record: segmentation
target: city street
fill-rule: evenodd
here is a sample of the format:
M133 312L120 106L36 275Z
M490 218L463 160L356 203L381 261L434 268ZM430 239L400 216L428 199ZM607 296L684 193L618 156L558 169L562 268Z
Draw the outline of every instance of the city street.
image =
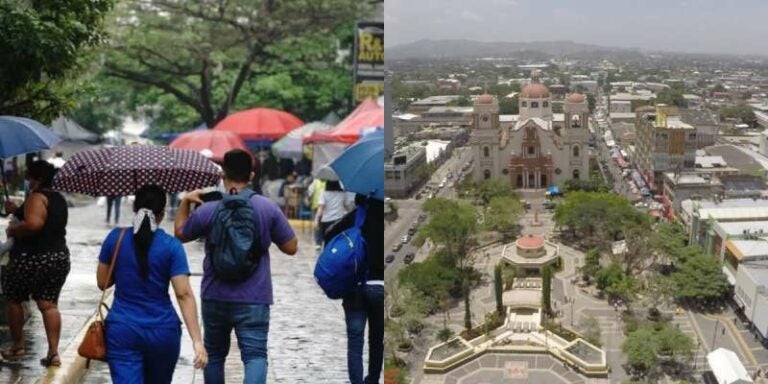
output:
M419 200L412 198L407 199L391 200L397 206L398 214L398 219L391 223L385 222L385 255L392 254L396 255L394 261L386 266L385 277L388 280L397 275L397 271L404 265L404 256L409 253L416 254L415 262L426 256L426 252L420 252L410 241L397 252L392 251L393 246L401 241L402 236L407 234L409 228L418 218L422 212L422 207L427 199L425 195ZM458 175L463 165L471 159L471 153L469 148L464 147L454 149L453 155L435 171L427 184L438 184L447 176L448 172L452 172L454 176ZM436 197L449 198L456 198L456 191L451 187L452 183L448 184L438 192Z
M313 274L316 255L309 230L303 231L299 228L295 228L299 241L299 251L296 256L285 256L275 246L271 250L271 265L275 303L271 308L269 343L269 383L347 383L345 322L341 302L328 299L314 281ZM109 230L103 223L104 208L90 202L86 207L70 208L67 240L71 251L72 270L64 287L59 304L63 323L60 352L76 346L74 338L94 311L100 295L95 283L96 262L101 243ZM40 314L35 308L25 328L27 343L27 356L17 365L8 366L0 370L0 383L34 383L47 372L38 362L45 352L46 344ZM181 354L174 377L176 383L203 383L202 372L193 373L191 341L185 329L182 336ZM185 245L192 272L192 286L198 300L200 291L200 274L202 270L203 243L192 242ZM242 365L236 345L236 337L232 336L233 344L226 364L227 382L242 381ZM105 363L94 362L83 382L97 384L108 382L108 370ZM130 220L129 203L124 203L121 225L128 225ZM163 227L166 231L172 231L172 223L165 220ZM3 341L9 340L6 328L2 333Z

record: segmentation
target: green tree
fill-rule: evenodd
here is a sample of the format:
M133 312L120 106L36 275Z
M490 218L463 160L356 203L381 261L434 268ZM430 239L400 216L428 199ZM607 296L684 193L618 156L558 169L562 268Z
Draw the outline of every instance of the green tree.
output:
M63 0L59 1L0 1L0 82L0 115L12 115L29 117L48 122L71 109L75 92L71 81L87 70L86 63L81 59L88 51L104 41L103 19L113 6L114 0Z
M619 239L626 228L635 226L642 227L650 227L650 222L647 215L638 211L623 197L609 193L595 193L578 191L567 194L564 202L557 206L554 217L556 224L561 227L566 227L570 229L573 235L589 246L597 246L607 250L611 243Z
M621 267L618 263L614 262L605 267L601 267L598 271L595 277L598 290L605 291L610 287L618 285L624 277L624 273Z
M464 325L466 330L468 331L472 329L472 317L470 303L470 291L467 287L464 297L464 307L465 311L464 318Z
M499 313L503 313L504 309L503 302L503 291L502 270L503 266L501 264L497 264L494 269L494 287L496 303L496 311Z
M499 113L505 115L512 115L519 114L519 100L517 95L512 98L501 97L499 101Z
M552 313L551 306L551 289L552 271L551 267L548 265L542 268L542 310L548 315Z
M730 286L716 259L700 254L690 257L683 263L677 265L677 270L673 272L671 276L675 285L675 298L679 301L687 304L704 305L710 305L722 299L727 295Z
M199 120L212 127L233 111L258 106L271 107L290 111L308 120L319 119L327 112L346 108L351 98L351 78L344 62L337 60L337 41L348 47L354 36L354 21L371 11L370 3L351 0L335 0L319 3L307 0L250 2L243 0L209 3L156 0L126 0L118 8L109 50L105 50L103 70L109 76L126 80L140 92L145 103L159 107L154 116L156 126L187 129Z
M595 109L596 105L596 100L595 96L590 93L591 94L587 94L587 98L588 106L590 113L593 113Z
M632 370L633 376L643 377L656 370L658 363L658 357L657 353L658 349L657 340L655 333L651 327L642 327L629 334L622 344L622 350L627 356L627 363Z
M695 345L692 339L678 328L665 324L660 330L656 332L656 344L658 347L658 354L669 358L678 363L685 363L691 361L695 350Z
M757 119L755 113L749 105L737 105L733 106L725 106L720 108L719 113L720 118L723 120L727 118L734 118L738 119L741 123L748 124L753 127L757 124Z
M585 253L584 264L581 268L582 277L584 281L590 281L597 274L600 269L600 252L598 248L592 248Z
M481 181L477 186L476 192L481 201L484 206L488 206L490 203L492 198L497 197L514 197L515 195L511 185L508 181L497 179L489 179Z
M670 88L668 89L664 89L656 94L656 104L661 104L672 105L684 108L687 105L682 91L677 89Z
M505 241L512 237L517 229L519 217L523 210L520 200L515 197L507 196L496 196L491 198L490 203L485 211L485 220L484 225L487 229L501 233Z

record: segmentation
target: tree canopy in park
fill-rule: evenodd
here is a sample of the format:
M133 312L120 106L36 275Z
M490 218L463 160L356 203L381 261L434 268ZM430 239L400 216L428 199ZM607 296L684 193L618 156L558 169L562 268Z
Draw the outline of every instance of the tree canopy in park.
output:
M630 333L622 345L622 350L627 356L627 364L632 370L633 376L643 377L654 373L662 360L670 361L678 363L686 363L690 361L696 347L692 339L678 328L667 324L657 324L643 326Z
M102 86L115 86L123 90L134 111L138 106L149 105L145 112L154 120L154 125L165 130L187 130L202 122L211 127L234 111L260 106L287 110L307 120L320 119L329 112L350 107L352 86L349 64L352 58L339 56L338 43L343 48L350 48L354 38L354 22L369 13L372 4L354 0L228 1L198 2L183 2L164 0L127 0L119 3L111 23L109 45L103 50L99 75L93 77L93 81L106 82ZM100 105L87 98L83 103L95 108ZM113 84L109 82L108 78L124 80Z
M674 294L677 300L688 304L709 305L725 297L729 290L730 286L716 259L700 252L688 258L680 264L676 264L676 270L672 273L671 277L676 288Z
M505 240L510 238L515 232L517 228L520 215L523 211L522 205L517 197L507 196L496 196L491 199L486 212L484 226L488 229L501 233Z
M565 201L557 206L554 217L557 225L563 227L567 227L587 244L605 247L612 241L618 240L623 231L630 227L648 228L650 224L647 215L636 210L628 200L618 195L609 193L576 191L566 195Z
M74 91L67 79L77 75L77 71L82 68L80 60L87 50L104 41L103 19L112 7L114 0L62 0L58 1L0 1L0 78L0 115L12 115L29 117L48 122L72 106Z

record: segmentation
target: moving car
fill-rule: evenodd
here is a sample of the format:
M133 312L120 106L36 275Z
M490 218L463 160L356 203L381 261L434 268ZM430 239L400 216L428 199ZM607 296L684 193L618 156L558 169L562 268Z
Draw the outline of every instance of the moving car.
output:
M401 239L401 243L404 244L408 243L410 240L409 236L407 235L403 235Z
M395 255L393 254L388 254L385 258L385 262L388 263L390 263L394 261L395 257Z
M410 227L408 231L408 235L412 236L417 232L417 228L415 227Z

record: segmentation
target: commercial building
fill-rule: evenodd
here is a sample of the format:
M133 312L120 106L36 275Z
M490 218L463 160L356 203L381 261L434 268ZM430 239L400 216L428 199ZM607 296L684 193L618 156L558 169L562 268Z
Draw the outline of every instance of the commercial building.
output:
M715 144L717 139L719 136L719 123L716 115L707 110L695 110L688 108L686 109L680 109L680 115L683 122L691 125L696 129L697 141L697 148L699 149L710 146Z
M717 384L749 384L753 382L747 371L739 359L735 352L724 348L719 348L707 354L707 360L711 371Z
M740 264L736 273L736 282L734 292L734 299L746 319L748 319L762 339L765 340L768 335L768 260L745 262Z
M615 112L626 113L630 113L632 112L631 105L631 101L627 100L611 100L610 103L610 107L609 111L612 113Z
M412 193L429 174L419 170L426 166L427 162L427 149L423 146L418 144L403 148L395 152L391 159L386 160L384 165L385 183L385 195L389 197L398 198L406 197Z
M683 122L676 107L659 104L652 113L648 108L639 108L636 117L635 162L646 180L651 187L658 191L662 190L663 172L676 171L694 168L697 141L695 128Z
M419 113L424 112L428 110L433 107L443 107L447 106L452 102L459 99L461 97L457 95L439 95L437 96L430 96L426 98L416 101L410 104L408 111L412 113Z

